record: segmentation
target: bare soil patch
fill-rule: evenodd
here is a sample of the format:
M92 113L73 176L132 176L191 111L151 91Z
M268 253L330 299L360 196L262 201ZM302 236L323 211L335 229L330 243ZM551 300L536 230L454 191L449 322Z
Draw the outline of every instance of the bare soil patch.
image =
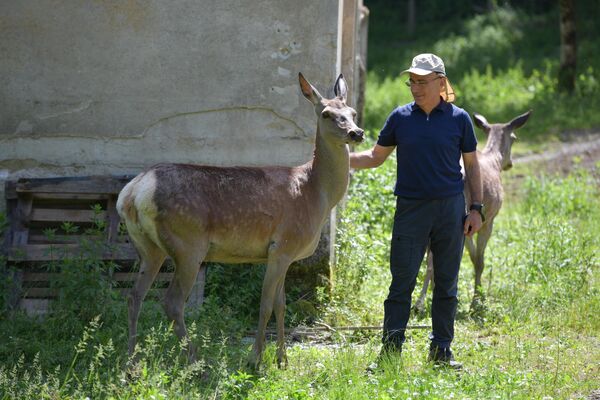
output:
M506 193L510 196L515 195L519 196L525 177L533 175L538 176L542 174L551 175L557 174L565 176L577 168L583 168L591 172L600 186L600 131L592 133L584 133L574 132L562 134L562 142L550 145L548 149L542 153L519 156L513 156L513 170L503 174L503 185Z
M543 167L544 171L551 173L556 172L567 174L575 167L577 166L592 170L596 168L597 164L600 160L600 132L582 135L579 136L575 133L565 134L564 137L569 142L563 142L553 146L548 150L540 154L536 154L517 157L513 160L515 164L538 164Z

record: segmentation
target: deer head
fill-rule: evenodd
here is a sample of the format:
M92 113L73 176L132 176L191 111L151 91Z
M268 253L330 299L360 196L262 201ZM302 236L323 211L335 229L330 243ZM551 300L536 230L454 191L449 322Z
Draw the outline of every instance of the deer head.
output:
M513 144L517 137L514 131L526 123L532 111L530 110L507 123L501 124L489 124L486 118L478 113L473 113L475 125L482 129L486 134L488 138L484 152L489 151L498 151L501 157L501 170L507 170L512 167L511 150Z
M326 135L325 140L336 140L347 144L352 143L362 143L364 131L355 124L356 111L346 104L347 94L347 84L342 74L339 75L334 86L334 92L336 97L332 99L326 99L299 73L299 79L300 87L305 98L309 100L314 106L318 119L318 127L320 132Z

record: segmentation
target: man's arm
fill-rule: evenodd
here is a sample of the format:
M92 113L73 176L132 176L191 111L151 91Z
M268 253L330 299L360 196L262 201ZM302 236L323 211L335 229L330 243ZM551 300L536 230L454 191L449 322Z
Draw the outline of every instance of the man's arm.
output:
M471 200L474 203L482 203L483 195L482 188L482 184L479 165L476 151L462 154L463 158L466 178L467 182L467 186L470 190ZM471 236L481 228L482 222L482 218L478 211L470 211L464 226L464 235Z
M392 152L396 146L382 146L377 144L371 149L360 152L350 154L350 167L355 169L359 169L372 168L377 167L383 163Z

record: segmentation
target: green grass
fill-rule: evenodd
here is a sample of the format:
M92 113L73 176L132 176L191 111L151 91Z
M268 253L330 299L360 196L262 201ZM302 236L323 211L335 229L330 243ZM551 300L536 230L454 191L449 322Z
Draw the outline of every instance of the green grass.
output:
M148 399L152 398L299 399L474 398L478 399L583 398L600 386L600 346L597 312L600 307L599 273L600 223L600 196L597 174L578 169L567 177L539 175L522 180L518 174L506 173L506 181L520 180L520 190L509 197L496 222L495 232L486 255L487 268L484 274L485 308L473 316L468 309L473 289L473 269L466 257L461 270L455 354L466 366L462 373L437 369L426 362L427 330L411 330L402 357L383 361L383 370L370 374L364 369L376 359L379 349L378 332L338 333L324 344L289 344L289 369L276 369L274 344L267 346L264 371L257 373L245 370L245 360L251 346L241 339L246 328L254 328L255 319L236 316L235 309L248 310L246 299L230 293L226 304L218 300L219 294L210 295L204 311L188 315L193 340L199 347L200 361L189 366L180 354L186 343L178 343L155 301L146 301L141 320L141 362L130 377L126 375L126 321L124 300L112 302L111 290L100 284L97 288L106 306L94 305L100 316L81 319L75 306L59 302L54 313L41 322L18 315L0 320L0 330L6 339L0 343L0 399L53 398L86 398ZM339 263L336 272L336 284L330 301L322 305L321 320L331 325L380 325L383 301L389 281L387 261L389 234L393 212L394 161L390 160L379 169L356 172L338 234ZM93 299L82 297L78 308L93 305ZM237 282L235 286L241 293L254 284ZM415 318L410 323L429 324L429 317ZM94 262L78 266L95 274ZM220 277L213 285L229 290ZM83 281L91 277L81 273Z

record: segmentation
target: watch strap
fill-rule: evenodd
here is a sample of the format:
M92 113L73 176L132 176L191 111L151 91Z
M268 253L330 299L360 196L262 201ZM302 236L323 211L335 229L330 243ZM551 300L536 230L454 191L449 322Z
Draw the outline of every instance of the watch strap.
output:
M483 211L483 207L484 207L482 203L472 203L469 208L470 211L473 210L477 211L481 216L482 220L482 222L485 221L485 217Z

